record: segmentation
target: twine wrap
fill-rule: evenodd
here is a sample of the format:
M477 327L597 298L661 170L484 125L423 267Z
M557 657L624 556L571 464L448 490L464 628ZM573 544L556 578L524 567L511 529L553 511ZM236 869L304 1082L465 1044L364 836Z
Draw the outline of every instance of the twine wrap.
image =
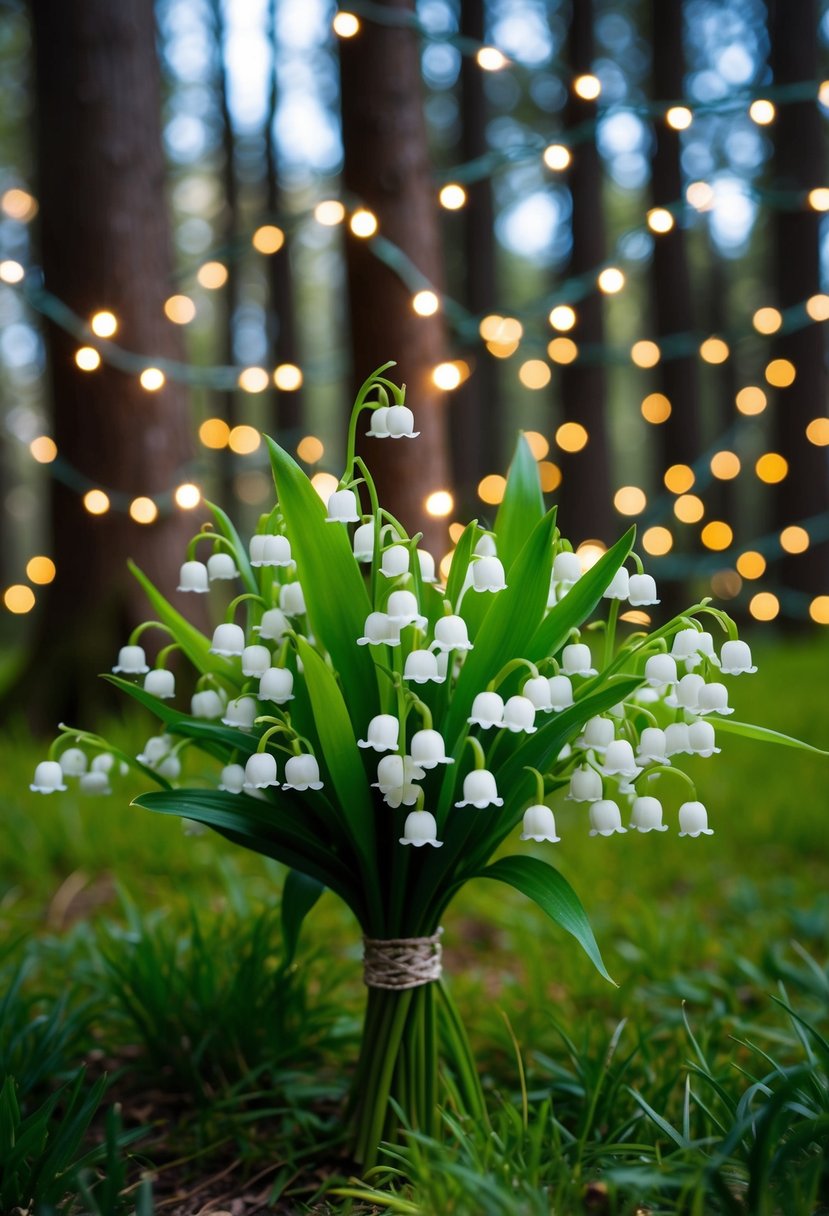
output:
M442 973L442 946L440 940L443 930L439 928L433 936L398 939L376 939L364 938L364 982L366 986L390 990L405 990L439 980Z

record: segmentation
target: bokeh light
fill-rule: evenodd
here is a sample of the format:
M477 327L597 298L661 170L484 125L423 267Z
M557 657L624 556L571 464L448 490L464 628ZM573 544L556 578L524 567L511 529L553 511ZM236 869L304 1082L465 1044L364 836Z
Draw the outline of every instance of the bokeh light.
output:
M558 427L555 436L556 442L563 451L574 453L583 449L588 442L589 437L586 429L582 424L574 422L565 422Z
M547 352L551 360L556 363L566 365L575 361L578 356L578 346L575 341L567 337L559 337L553 339L548 343Z
M714 596L719 599L732 599L739 595L743 585L741 577L735 570L725 569L714 573L711 579L711 589Z
M741 468L741 462L737 454L728 450L723 450L714 454L710 462L711 475L721 480L731 480L739 475Z
M625 275L618 267L606 267L598 274L597 283L599 290L606 294L615 294L622 290L625 284Z
M459 183L448 183L442 187L439 193L439 201L442 207L447 210L459 210L464 206L467 200L466 190Z
M665 472L663 480L666 487L672 493L681 494L689 490L695 484L695 475L690 466L683 464L676 464L669 467Z
M44 464L52 463L57 457L58 451L55 441L49 436L42 435L34 438L29 445L29 450L34 460L39 463Z
M37 214L38 208L37 200L27 191L19 187L11 187L5 191L0 199L0 208L7 217L18 222L27 223Z
M90 327L95 335L102 338L110 338L115 334L118 328L118 321L114 313L108 310L102 310L95 313L92 317L90 323Z
M628 516L640 515L647 505L647 499L643 490L636 486L625 486L617 490L614 496L614 506L619 513Z
M360 22L358 17L354 14L344 10L340 10L334 16L332 22L332 28L335 34L340 38L347 39L355 36L360 31Z
M821 595L816 597L811 601L809 609L809 614L812 621L818 624L825 625L829 624L829 595Z
M526 431L523 436L528 445L533 456L537 460L542 460L547 456L550 447L549 442L545 436L539 432L535 431Z
M768 383L775 387L788 387L793 383L796 377L796 370L794 364L787 359L779 358L769 362L765 369L765 377Z
M656 342L648 340L639 340L633 344L630 354L632 362L637 366L643 368L650 368L658 364L660 357L660 349Z
M412 305L413 309L417 315L426 317L434 315L439 310L439 299L436 293L430 290L423 290L416 293L412 299Z
M85 509L88 513L96 516L105 514L110 508L110 501L109 497L103 490L97 489L91 489L84 494L83 499L83 504Z
M767 564L765 557L760 552L749 550L741 554L736 561L736 566L739 573L744 579L753 580L762 577L766 570Z
M285 234L282 229L274 225L263 225L255 230L251 239L253 247L259 252L266 255L273 255L282 248L285 242Z
M729 548L733 540L733 531L730 525L720 520L712 520L703 527L701 534L701 540L704 547L716 551L721 551Z
M647 216L647 223L651 231L657 234L664 234L670 231L674 227L675 223L674 216L666 208L656 207L648 211Z
M551 493L555 491L561 483L562 479L562 473L558 465L551 461L547 460L542 460L539 464L538 469L542 491L545 493Z
M314 219L323 226L332 227L344 221L346 211L344 204L337 199L321 200L314 208Z
M3 601L7 610L12 613L22 615L31 611L35 604L35 596L31 588L23 584L13 584L4 591Z
M287 392L297 391L303 384L303 375L301 369L293 363L282 363L275 368L273 374L273 382L278 391Z
M724 362L728 359L730 351L727 343L722 339L716 336L712 336L703 341L699 349L700 357L706 362L713 365L718 365Z
M150 392L155 392L159 390L164 386L166 379L164 372L160 369L156 367L148 367L140 374L139 383L144 390Z
M485 503L492 505L499 504L502 500L505 492L506 480L502 475L496 474L490 474L481 479L478 485L478 497Z
M174 490L174 500L177 506L184 510L191 510L196 508L200 503L202 499L202 495L198 486L193 483L183 483Z
M349 226L352 233L359 238L366 239L374 235L378 229L378 221L376 216L373 212L366 208L360 208L353 213L349 222Z
M257 451L261 443L261 435L257 429L249 425L242 424L233 427L230 431L228 438L228 446L236 455L247 455Z
M550 382L552 375L549 365L541 359L530 359L521 364L518 373L519 379L523 386L532 390L538 390L547 386Z
M25 270L21 263L13 259L5 259L0 262L0 280L8 284L13 285L21 282L25 276Z
M205 289L214 290L221 288L226 282L228 278L228 269L223 263L216 261L208 261L199 268L196 277L199 284Z
M773 122L776 115L776 110L774 104L770 101L766 99L756 99L750 104L748 113L751 119L758 125L768 125Z
M76 351L74 357L77 367L81 370L89 372L93 371L99 368L101 364L101 357L99 352L95 348L88 346L83 346Z
M573 328L577 319L575 310L570 305L557 305L550 311L548 319L551 326L555 329L561 332L566 332Z
M641 403L641 413L645 420L651 424L658 425L665 422L671 416L672 408L669 398L662 393L656 392L646 396Z
M175 324L184 325L189 323L196 317L196 306L194 302L189 296L178 294L169 297L164 304L164 312L168 319Z
M668 553L673 546L673 537L670 531L662 526L653 526L645 530L642 539L642 546L649 555L656 556L662 556Z
M227 447L230 434L230 426L221 418L210 418L202 421L198 432L200 442L206 447L213 450L219 450Z
M591 101L597 99L601 93L601 84L597 76L591 73L586 73L576 77L573 82L573 91L583 100Z
M769 592L760 592L753 596L748 605L749 611L752 617L759 621L767 622L776 618L780 610L780 604L777 596Z
M789 554L799 554L807 551L810 545L810 537L808 531L801 526L792 525L783 529L780 534L780 543L783 550Z
M486 71L499 71L506 67L509 61L501 51L494 47L488 46L484 46L479 49L476 54L476 60L480 68Z
M819 293L810 297L806 303L806 311L810 318L815 321L826 321L829 317L829 295L823 293Z
M767 405L767 397L763 389L757 386L745 386L737 392L735 400L738 411L747 416L756 415L764 411Z
M265 368L254 366L243 368L238 377L238 385L243 391L254 394L263 392L268 387L270 380L268 373Z
M775 333L781 327L783 318L781 313L778 309L771 307L764 307L755 311L752 320L753 325L757 332L766 335Z
M129 514L133 521L142 525L148 525L154 522L158 516L158 508L155 502L151 498L144 496L138 496L132 500L129 506Z
M310 435L302 438L297 445L297 455L304 462L308 464L316 464L321 460L324 454L324 446L321 440L315 436Z
M705 511L704 504L698 496L691 494L684 494L676 499L673 508L674 514L679 521L686 524L697 523L703 518Z
M431 493L427 496L424 502L424 506L427 513L431 516L437 518L442 518L448 516L454 510L454 500L452 494L446 490L438 490Z
M437 365L433 370L432 375L432 379L435 386L443 391L451 391L455 389L460 385L462 378L460 368L453 362L444 362Z
M665 116L667 125L671 128L678 131L687 129L691 124L693 120L693 114L686 106L671 106L667 111Z
M545 148L543 155L544 162L549 169L553 171L562 171L570 165L572 158L570 150L562 144L551 144Z
M812 420L806 427L805 432L807 439L816 446L824 446L829 445L829 417L820 417Z
M771 451L760 456L756 462L755 467L756 474L761 481L768 484L777 484L785 478L788 472L788 463L782 455Z
M311 484L323 502L327 503L332 493L336 491L339 483L336 476L327 472L317 472L311 479Z
M46 585L52 582L56 575L56 567L54 561L47 556L37 555L29 559L26 566L26 576L33 583L40 585Z

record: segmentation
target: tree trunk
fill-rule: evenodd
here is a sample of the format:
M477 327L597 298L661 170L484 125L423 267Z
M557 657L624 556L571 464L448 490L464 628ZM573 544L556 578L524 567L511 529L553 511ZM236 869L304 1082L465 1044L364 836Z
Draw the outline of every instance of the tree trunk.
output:
M377 24L367 20L356 37L342 41L340 50L345 189L378 216L380 236L395 244L440 292L443 275L436 196L429 156L423 105L418 33L413 29ZM421 433L415 445L406 440L367 440L361 448L377 481L381 501L412 530L423 530L426 544L439 557L446 547L445 528L425 513L424 500L431 491L449 487L449 470L445 395L432 383L432 369L447 357L442 316L420 317L413 312L410 289L376 256L369 242L348 234L346 252L355 380L362 381L374 368L392 358L398 363L392 374L408 384L407 402L415 413L416 427ZM390 0L385 8L414 13L412 0Z
M605 370L602 364L577 361L560 369L562 406L565 420L579 423L588 430L588 444L578 453L561 453L563 480L558 496L560 525L565 535L576 543L591 537L611 541L617 528L610 504L610 466L606 417L607 393ZM575 277L598 268L606 255L602 195L602 165L594 137L575 147L569 177L572 200L572 252L566 274ZM569 37L569 66L574 76L591 71L593 55L593 6L590 0L573 0ZM578 323L573 335L580 347L604 344L603 300L598 291L592 291L577 307ZM566 122L569 130L595 119L596 105L570 92Z
M809 443L804 433L809 421L825 412L827 386L824 337L822 327L812 324L793 333L781 333L774 343L774 357L792 361L797 375L791 387L780 389L775 415L775 448L789 463L789 475L774 489L774 526L781 528L829 510L829 486L825 451ZM775 211L774 230L777 302L781 310L802 302L820 290L820 215L808 208ZM825 165L820 113L813 99L781 105L775 125L776 184L783 190L805 195L820 179L820 166ZM771 60L775 86L820 78L817 0L804 0L795 6L775 0L770 6ZM829 574L829 541L812 546L805 556L785 557L780 563L781 585L811 595L825 593Z
M160 127L160 87L152 0L120 5L104 0L38 0L32 6L39 107L37 121L42 255L46 287L84 318L105 307L119 318L117 341L153 362L156 357L181 358L180 337L164 316L163 303L170 290L172 264ZM102 367L92 374L78 370L72 357L77 343L52 324L47 330L54 404L54 433L61 459L87 483L112 490L114 510L95 518L84 510L80 491L52 481L53 549L58 572L40 619L34 666L26 676L26 698L44 724L63 718L74 721L102 699L96 673L110 668L130 628L149 615L148 605L124 565L130 554L168 595L175 588L183 547L195 524L167 504L150 527L133 523L124 509L134 495L165 495L183 479L192 454L186 392L170 381L157 393L143 391L136 377Z
M499 471L502 457L496 361L477 346L467 353L474 373L456 392L450 415L454 477L464 518L474 508L477 483L484 474ZM466 186L468 202L463 214L464 304L471 314L479 316L494 312L496 293L496 262L492 181L487 177ZM488 148L486 127L488 111L484 74L473 57L467 55L462 58L460 77L460 158L466 162L485 154ZM460 0L460 34L481 44L485 40L485 0Z

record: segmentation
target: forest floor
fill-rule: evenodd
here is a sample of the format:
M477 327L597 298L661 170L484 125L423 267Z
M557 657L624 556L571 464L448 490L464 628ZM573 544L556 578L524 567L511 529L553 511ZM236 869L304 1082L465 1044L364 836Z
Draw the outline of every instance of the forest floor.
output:
M356 1058L362 1002L358 928L329 894L309 915L296 965L280 966L279 866L126 805L132 787L98 799L30 796L31 769L42 754L14 723L3 744L0 864L0 1079L16 1078L0 1092L0 1212L17 1207L10 1143L30 1128L30 1152L18 1172L41 1170L42 1212L170 1214L381 1211L498 1216L583 1213L829 1213L829 896L826 818L829 760L724 735L722 756L689 764L716 834L685 840L671 832L589 839L576 811L561 811L559 845L544 848L582 897L618 989L599 978L574 944L528 903L485 884L463 891L445 921L445 967L472 1040L489 1102L490 1126L470 1126L449 1099L439 1139L413 1137L368 1180L351 1180L342 1139L341 1107ZM733 682L737 716L828 746L825 686L829 644L823 638L756 646L760 674ZM127 747L144 741L133 719L110 727ZM103 1141L102 1157L74 1169L83 1152Z

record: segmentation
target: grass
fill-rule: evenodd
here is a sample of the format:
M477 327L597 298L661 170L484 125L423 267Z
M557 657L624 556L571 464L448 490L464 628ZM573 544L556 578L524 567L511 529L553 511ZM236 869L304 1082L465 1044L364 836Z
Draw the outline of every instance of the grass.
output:
M827 1043L829 900L825 879L825 759L724 736L722 757L697 761L693 772L716 835L681 841L674 834L587 839L584 807L562 806L554 861L582 896L618 989L610 987L534 907L491 883L465 889L446 919L446 967L476 1050L490 1105L491 1126L467 1124L448 1087L442 1134L434 1141L412 1133L368 1180L350 1180L340 1153L339 1105L355 1058L361 1001L356 926L329 895L311 912L296 964L284 964L277 915L279 868L208 835L187 835L177 823L126 808L124 793L98 799L34 798L26 787L39 752L12 726L2 757L3 845L0 851L0 1080L13 1075L20 1118L49 1126L48 1145L84 1110L90 1126L42 1210L89 1212L193 1212L245 1195L249 1210L460 1213L783 1213L790 1216L829 1210L829 1050ZM760 675L734 681L735 714L826 745L825 696L816 675L829 656L826 642L803 641L759 649ZM119 743L138 749L145 729L129 721L112 727ZM143 1132L136 1145L123 1143L124 1129ZM95 1148L104 1164L82 1157Z

